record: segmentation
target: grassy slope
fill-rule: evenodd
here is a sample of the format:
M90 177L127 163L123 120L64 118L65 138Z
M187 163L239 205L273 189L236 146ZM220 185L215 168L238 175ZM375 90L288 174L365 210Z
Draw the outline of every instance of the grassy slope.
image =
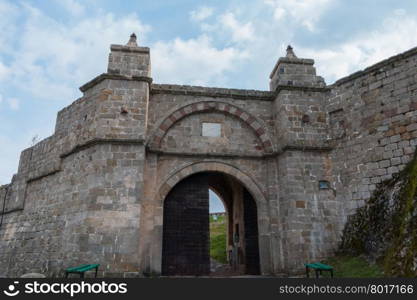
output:
M217 221L215 221L210 217L210 256L215 260L221 263L227 264L226 249L226 222L224 217L219 217Z
M334 277L343 278L371 278L384 277L380 267L376 265L370 264L364 259L360 257L344 256L336 256L328 259L323 263L330 265L334 267ZM327 277L327 272L323 272L323 276Z
M344 256L334 256L322 262L334 266L334 276L340 278L346 277L349 278L370 278L383 277L383 274L379 266L370 264L364 259L360 257ZM227 263L226 252L226 222L222 216L216 221L210 218L210 256L217 261L225 264ZM324 272L322 277L327 277L329 273ZM312 272L310 276L315 276Z

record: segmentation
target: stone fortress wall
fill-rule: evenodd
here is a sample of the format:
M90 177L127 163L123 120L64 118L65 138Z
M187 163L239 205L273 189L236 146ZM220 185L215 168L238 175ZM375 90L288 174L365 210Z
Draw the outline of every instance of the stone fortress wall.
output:
M112 45L107 72L98 76L80 88L84 96L59 112L54 135L22 152L17 173L10 184L0 187L1 222L0 233L0 275L9 277L37 271L52 276L62 276L64 268L84 263L101 263L100 276L135 276L145 269L158 274L161 270L163 200L172 187L182 179L197 172L216 171L231 175L242 183L257 201L261 274L275 274L300 270L305 262L322 259L331 254L337 247L346 218L367 200L378 183L398 172L409 161L417 143L417 49L410 50L328 85L316 73L313 60L297 58L292 49L288 48L286 57L280 58L271 74L270 91L242 90L159 84L152 83L149 48L138 46L134 35L126 46ZM200 127L203 122L221 123L221 135L217 137L201 137ZM319 189L319 181L327 181L331 189Z

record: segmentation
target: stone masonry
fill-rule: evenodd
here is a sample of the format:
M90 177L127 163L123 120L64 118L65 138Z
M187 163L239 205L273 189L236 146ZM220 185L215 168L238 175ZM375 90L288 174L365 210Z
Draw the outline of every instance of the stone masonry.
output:
M417 145L417 47L328 85L316 73L313 59L299 59L290 46L287 55L279 59L270 76L270 91L243 90L160 84L152 83L149 48L137 46L136 38L133 34L127 45L112 45L107 72L98 76L81 87L82 97L58 113L54 134L22 152L17 174L13 176L10 184L0 187L0 276L11 277L30 272L40 272L52 277L62 276L64 268L84 263L101 263L100 276L134 277L146 270L157 274L161 272L163 209L164 199L174 186L188 176L201 172L221 172L236 179L248 190L256 202L260 267L261 274L277 274L301 270L305 262L324 259L337 248L346 219L369 198L376 185L401 170L410 159ZM222 124L220 137L201 136L201 126L203 122Z

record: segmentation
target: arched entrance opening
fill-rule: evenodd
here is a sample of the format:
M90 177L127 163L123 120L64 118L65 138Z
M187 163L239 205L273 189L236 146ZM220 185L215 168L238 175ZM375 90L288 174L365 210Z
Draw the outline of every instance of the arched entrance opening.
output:
M225 206L227 222L226 235L227 262L229 267L222 275L253 274L260 274L259 257L258 224L256 203L251 194L242 183L230 175L219 172L212 171L210 172L202 172L191 175L178 182L170 191L165 198L163 206L162 274L171 276L176 275L210 275L210 240L209 217L209 189L215 191L221 198Z
M226 206L221 196L211 189L209 189L209 209L210 217L209 221L210 225L210 271L212 275L215 272L219 273L220 272L227 269L229 267L228 260L228 244L227 239L228 235L228 220L226 212Z

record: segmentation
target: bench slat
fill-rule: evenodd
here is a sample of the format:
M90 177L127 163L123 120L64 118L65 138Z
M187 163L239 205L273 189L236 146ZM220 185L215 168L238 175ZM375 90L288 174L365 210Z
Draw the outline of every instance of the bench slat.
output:
M99 264L86 264L88 265L83 265L66 269L66 272L73 273L81 273L95 268L99 267Z
M76 266L76 267L67 268L66 271L69 272L76 271L82 268L89 266L89 264L85 264L85 265Z
M316 263L316 265L320 268L326 270L330 270L334 268L332 266L320 263Z
M314 269L328 270L332 270L333 268L334 267L325 264L319 263L308 263L310 264L306 264L306 268L307 267Z

